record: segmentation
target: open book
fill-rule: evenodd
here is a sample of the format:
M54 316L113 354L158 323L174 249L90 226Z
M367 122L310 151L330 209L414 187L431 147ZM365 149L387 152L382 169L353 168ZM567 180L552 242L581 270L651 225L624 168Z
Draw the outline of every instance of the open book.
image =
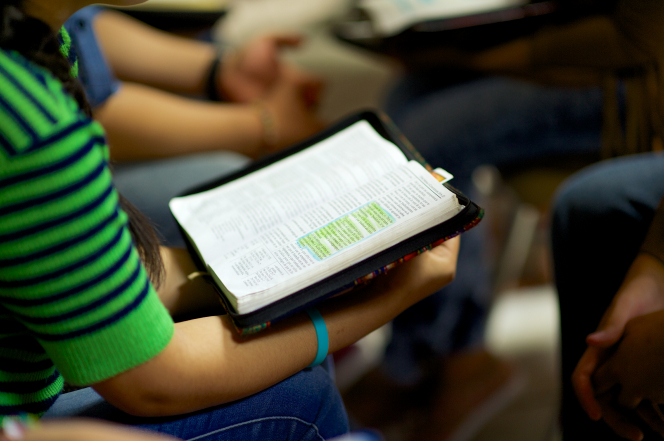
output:
M383 36L394 35L417 23L438 19L446 19L496 11L516 6L521 6L527 4L529 0L360 0L359 7L367 11L372 19L375 31Z
M355 283L359 277L364 276L460 230L478 218L477 209L458 226L418 239L392 257L375 258L458 216L468 207L471 201L441 183L441 173L434 175L413 157L413 153L384 138L375 128L381 122L373 113L366 113L359 117L352 118L325 135L266 165L208 190L173 199L170 203L171 210L201 261L219 289L227 308L241 328L259 325ZM322 283L341 276L347 274L329 287ZM295 306L281 301L296 296ZM247 324L241 320L253 317Z
M334 24L333 33L341 40L370 50L408 60L416 54L425 57L441 57L440 53L436 54L422 53L424 51L443 48L468 51L479 51L531 34L542 27L554 23L561 18L557 14L559 9L556 0L358 0L356 6Z

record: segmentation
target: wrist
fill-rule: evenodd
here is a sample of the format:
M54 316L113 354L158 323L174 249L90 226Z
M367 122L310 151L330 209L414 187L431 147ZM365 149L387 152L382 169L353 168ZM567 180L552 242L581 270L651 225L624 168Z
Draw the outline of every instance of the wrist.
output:
M636 275L645 276L652 280L655 289L662 295L664 296L664 263L657 257L650 254L650 253L641 251L631 265L629 273L636 273Z

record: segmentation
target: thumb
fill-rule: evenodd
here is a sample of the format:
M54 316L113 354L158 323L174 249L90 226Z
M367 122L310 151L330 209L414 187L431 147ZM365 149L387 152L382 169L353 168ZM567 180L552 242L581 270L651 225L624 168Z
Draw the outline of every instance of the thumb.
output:
M607 348L612 346L618 342L623 334L624 324L622 326L618 323L611 323L603 329L599 329L586 337L586 343L590 346L601 348Z
M603 348L609 347L617 343L623 335L624 329L628 321L638 315L639 303L627 290L619 293L606 311L596 331L587 336L586 341L588 345Z
M589 347L583 354L573 372L571 380L573 389L581 406L591 419L598 421L602 416L602 410L600 405L595 396L595 392L592 377L597 368L602 357L601 349Z

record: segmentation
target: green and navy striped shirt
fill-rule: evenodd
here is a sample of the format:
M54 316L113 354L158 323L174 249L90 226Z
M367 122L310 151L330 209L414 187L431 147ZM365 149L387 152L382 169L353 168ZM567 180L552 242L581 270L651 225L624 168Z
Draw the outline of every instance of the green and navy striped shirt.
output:
M64 379L75 385L87 385L107 379L149 360L163 350L172 337L173 323L150 283L127 228L127 216L119 207L108 166L108 151L102 127L81 113L76 103L49 72L31 63L17 53L0 50L0 416L22 412L41 414L48 409L62 390Z

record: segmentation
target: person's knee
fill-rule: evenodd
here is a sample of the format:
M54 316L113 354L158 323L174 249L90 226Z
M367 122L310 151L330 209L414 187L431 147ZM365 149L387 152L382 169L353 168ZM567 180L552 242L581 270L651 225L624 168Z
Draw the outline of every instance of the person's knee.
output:
M616 181L611 179L610 171L603 167L592 167L570 177L558 190L553 202L552 229L553 237L571 237L580 229L589 228L601 221L617 202L617 197L623 190L616 187Z

